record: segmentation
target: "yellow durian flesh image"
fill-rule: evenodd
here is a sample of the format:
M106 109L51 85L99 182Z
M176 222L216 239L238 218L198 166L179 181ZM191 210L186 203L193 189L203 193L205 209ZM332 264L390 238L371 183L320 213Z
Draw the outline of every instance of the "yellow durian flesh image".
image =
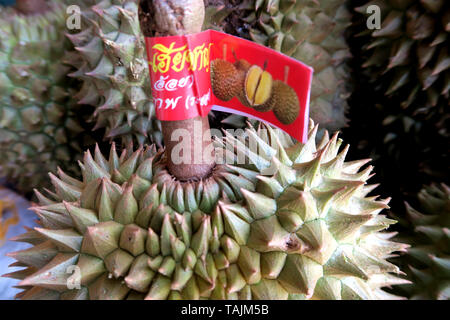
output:
M272 90L272 86L273 80L271 74L264 70L258 66L254 65L248 70L245 81L245 91L247 100L249 104L253 107L261 105L268 101L271 95Z

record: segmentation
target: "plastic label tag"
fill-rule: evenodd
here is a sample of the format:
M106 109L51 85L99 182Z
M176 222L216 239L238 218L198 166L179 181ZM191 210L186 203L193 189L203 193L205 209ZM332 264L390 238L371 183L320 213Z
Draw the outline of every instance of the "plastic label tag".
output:
M211 109L251 117L271 124L281 129L299 141L306 142L309 117L309 103L313 69L299 61L266 47L250 41L213 30L208 30L200 33L183 36L157 37L147 37L146 42L153 95L157 118L163 121L183 120L199 116L207 116Z

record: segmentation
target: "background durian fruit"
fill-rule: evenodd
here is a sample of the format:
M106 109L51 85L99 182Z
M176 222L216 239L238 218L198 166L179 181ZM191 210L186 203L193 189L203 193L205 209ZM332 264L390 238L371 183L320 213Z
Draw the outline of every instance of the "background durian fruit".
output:
M403 150L400 146L413 136L424 136L427 128L434 130L436 139L450 139L450 114L450 68L449 48L450 44L450 2L441 0L402 0L394 1L377 0L373 1L355 1L355 10L360 13L354 29L360 29L356 37L361 37L361 63L373 91L381 98L376 99L383 116L381 134L390 146L387 148ZM366 25L367 9L371 4L380 7L381 19L380 29L369 30ZM423 166L423 170L437 178L441 174L433 171L433 166ZM399 159L400 155L391 150L393 155ZM419 143L423 149L427 147Z
M450 300L450 294L450 188L445 184L435 184L423 188L418 195L418 204L415 208L406 203L407 214L407 219L401 219L402 223L408 228L407 232L401 233L401 240L411 244L406 256L399 260L402 265L409 265L404 268L411 283L396 287L397 293L406 296L410 299L429 299Z
M403 108L411 106L425 108L431 110L442 102L448 107L450 83L449 35L450 29L450 2L443 0L399 0L395 1L375 0L366 3L355 10L365 15L368 5L377 5L381 11L381 28L372 30L367 28L359 35L369 37L365 50L367 51L366 59L363 65L372 76L372 80L382 93L391 98L399 97Z
M94 1L84 1L85 7L82 12L82 21L84 26L80 32L67 34L75 47L76 52L72 52L66 61L78 69L71 75L83 82L82 90L76 95L80 103L92 105L96 108L93 117L97 128L106 128L106 139L119 139L125 144L136 141L139 145L149 141L162 145L161 125L155 117L155 110L151 94L151 88L144 37L140 29L137 0L112 0Z
M343 130L344 137L354 147L352 157L370 156L379 170L376 179L385 185L382 191L393 197L392 207L399 215L404 209L403 202L406 197L414 198L422 187L436 181L448 183L449 157L448 147L450 120L448 87L450 82L448 65L449 31L447 26L450 12L448 1L383 1L351 0L350 5L352 10L360 12L353 16L351 31L349 42L352 52L352 65L353 77L360 80L354 83L354 89L349 100L352 118L349 127ZM368 15L365 11L369 5L376 5L380 8L381 18L380 29L369 30L367 26Z
M348 146L339 151L342 141L335 135L330 139L326 133L318 145L315 138L318 127L311 123L309 142L305 144L293 143L290 137L269 127L250 128L246 131L249 142L258 147L259 154L244 145L243 140L229 136L217 144L216 155L223 155L235 164L217 165L211 177L201 181L181 183L173 178L166 169L163 153L154 147L141 147L135 152L126 149L119 155L113 146L107 159L97 150L93 156L88 151L82 163L83 179L78 181L63 174L51 175L55 190L46 196L37 193L41 204L33 209L41 219L41 227L14 239L34 244L32 248L10 254L26 269L7 275L22 280L18 285L25 290L18 296L24 299L237 299L391 299L397 297L382 291L383 287L406 282L395 275L400 273L398 267L386 261L396 251L405 251L405 245L391 241L392 234L381 232L394 222L379 213L390 201L367 195L375 186L365 184L372 171L370 166L360 171L367 161L344 162ZM81 290L68 290L67 283L75 284L65 270L72 265L78 266L81 273ZM236 146L233 153L226 148L227 143ZM247 159L246 164L239 164L237 159Z
M64 37L65 23L65 7L57 1L48 1L48 11L34 15L24 15L12 8L0 8L0 173L0 177L4 177L18 189L25 193L37 186L45 187L49 171L56 171L58 165L73 176L80 172L76 164L77 155L81 153L80 144L83 148L91 142L85 132L82 115L91 111L84 108L77 108L76 102L72 98L76 84L66 76L70 69L62 63L68 43Z

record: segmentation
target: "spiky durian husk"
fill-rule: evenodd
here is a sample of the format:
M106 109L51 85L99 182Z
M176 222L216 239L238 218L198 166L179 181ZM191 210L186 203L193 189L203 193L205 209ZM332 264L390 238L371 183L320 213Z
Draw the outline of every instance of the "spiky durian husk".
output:
M419 211L406 203L410 233L401 240L410 243L412 247L408 249L408 253L401 263L410 265L406 269L408 278L413 282L411 284L403 285L398 287L399 294L405 295L411 299L435 299L446 300L450 299L450 188L444 184L439 185L433 185L423 188L418 195L419 205Z
M60 31L65 29L65 7L57 1L49 1L50 9L42 15L24 16L12 9L2 9L0 15L0 176L5 177L23 192L31 191L34 187L45 186L49 171L55 171L58 165L69 173L75 175L79 170L76 164L76 154L82 154L79 144L82 140L79 134L84 131L75 110L76 105L71 98L74 94L70 80L66 75L70 69L61 63L66 47L64 34Z
M366 14L360 16L355 28L362 44L361 63L369 82L369 90L375 91L375 102L379 104L378 115L368 115L372 122L382 124L375 129L384 140L383 146L374 151L391 163L403 163L409 158L415 159L416 167L407 170L418 170L435 179L441 177L448 169L447 161L443 160L443 166L439 161L442 157L438 154L433 154L433 149L439 153L440 145L447 142L450 136L449 127L449 116L450 62L448 49L450 42L450 3L446 1L435 1L403 0L393 1L375 0L355 9L364 14L368 5L378 5L381 11L381 29L369 30L366 26ZM422 178L417 188L428 181ZM411 149L421 150L412 156ZM380 120L371 120L378 116ZM374 141L368 143L374 146Z
M349 71L345 61L350 55L343 33L350 24L351 14L347 11L344 0L321 0L317 1L283 0L260 0L256 1L244 1L244 5L248 6L254 11L244 20L254 25L250 32L250 37L255 41L270 47L312 66L315 70L312 85L310 114L313 119L324 127L332 131L340 129L346 125L345 113L347 108L346 100L348 96L348 78Z
M355 76L360 80L352 94L351 103L352 125L344 133L356 150L360 150L359 154L370 155L379 169L378 178L385 183L385 189L394 199L399 199L396 211L400 211L402 207L401 200L405 194L414 195L425 185L437 180L445 180L448 172L449 154L441 148L448 145L450 122L448 91L449 81L449 69L442 68L435 76L431 76L432 70L439 70L448 60L440 58L441 52L448 50L449 34L444 27L449 11L449 1L406 1L402 0L369 2L365 0L354 0L352 6L362 14L354 14L352 32L355 36L349 37L354 58ZM368 30L366 8L371 4L378 5L381 11L381 30Z
M367 52L363 67L367 68L372 80L381 92L390 98L397 98L401 103L403 108L411 106L415 108L427 108L431 110L439 104L449 105L450 73L450 64L448 48L450 43L450 2L443 0L399 0L393 1L373 0L355 9L365 15L368 5L377 5L381 11L381 29L370 30L363 24L364 31L360 34L367 37L367 44L365 48Z
M315 141L316 127L311 127L308 144L293 143L289 136L262 125L256 130L252 128L246 131L247 137L261 152L260 156L244 146L242 139L229 136L217 144L217 155L226 152L225 143L236 146L235 152L225 153L228 160L234 159L235 165L217 165L211 177L201 181L182 183L174 179L166 169L163 153L150 146L134 151L125 149L119 157L113 145L108 159L104 158L97 149L93 158L88 151L82 164L83 181L75 180L62 173L51 176L56 191L46 197L39 193L40 206L33 209L40 216L42 226L15 239L35 244L32 248L9 254L27 269L8 275L22 280L18 285L25 289L21 297L25 299L136 299L199 299L390 299L395 297L383 291L382 287L405 282L390 273L398 274L400 269L385 260L395 251L403 251L406 245L389 241L393 234L380 232L395 222L378 213L387 206L388 201L366 196L375 186L365 185L373 167L358 171L367 161L344 162L348 147L339 152L342 142L335 134L330 140L326 134L318 146ZM81 290L67 290L67 266L77 265L81 273ZM248 160L244 166L235 162L244 158Z
M159 122L155 117L155 109L152 101L150 80L144 38L140 29L138 13L138 0L104 0L92 5L88 1L82 14L84 27L81 32L67 35L76 48L77 53L72 53L66 60L78 69L73 76L83 81L83 86L77 97L81 103L91 105L96 108L93 119L96 123L96 128L106 128L106 138L111 139L122 139L125 145L133 141L140 144L151 141L159 145L162 143L161 127Z

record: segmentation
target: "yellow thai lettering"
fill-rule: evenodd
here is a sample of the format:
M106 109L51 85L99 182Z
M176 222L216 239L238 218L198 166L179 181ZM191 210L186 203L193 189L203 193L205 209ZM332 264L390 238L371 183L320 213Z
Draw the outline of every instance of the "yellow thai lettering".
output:
M152 59L149 63L153 71L153 72L166 73L172 70L176 72L180 72L186 68L192 71L204 70L209 71L210 63L210 52L212 44L206 45L206 43L198 46L191 50L186 45L176 48L175 47L175 42L173 42L167 47L160 43L153 45L152 49L153 51Z

